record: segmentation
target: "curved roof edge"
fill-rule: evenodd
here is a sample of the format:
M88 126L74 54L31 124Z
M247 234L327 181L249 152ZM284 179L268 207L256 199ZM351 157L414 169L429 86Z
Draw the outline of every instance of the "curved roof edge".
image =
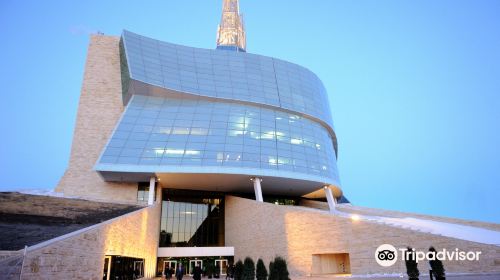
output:
M238 57L259 61L262 59L272 64L274 68L272 77L276 86L277 92L278 107L285 108L294 111L311 115L314 114L316 118L321 119L334 128L330 105L323 103L328 102L328 95L323 83L315 73L305 67L289 61L268 56L243 52L230 52L213 49L200 48L171 43L144 36L124 29L122 33L122 38L128 70L131 79L140 81L160 87L177 90L165 84L156 83L142 79L135 74L132 67L138 63L132 63L129 54L128 46L141 49L142 55L155 48L161 53L160 49L165 48L170 50L169 52L174 52L177 56L181 53L191 50L198 51L202 53L217 55L214 57L232 57L236 58ZM303 73L312 79L303 78L292 80L301 86L304 93L300 98L304 100L313 100L311 104L307 103L289 104L282 100L290 97L283 93L280 85L277 74L280 68L273 64L277 62L286 65L284 72L290 71ZM306 84L313 83L322 90L311 90ZM151 63L145 60L140 64L147 68ZM140 40L139 46L133 44L134 40ZM213 64L221 63L214 60ZM192 93L199 95L199 91ZM231 98L240 100L242 98ZM174 51L171 50L173 48L177 49ZM311 110L309 113L305 110ZM296 107L293 106L299 106L302 108ZM128 38L131 40L129 43Z
M328 185L335 187L340 191L340 183L331 178L320 176L294 172L283 170L275 170L241 167L219 166L160 166L154 165L148 166L128 164L105 164L99 163L93 167L106 181L137 181L143 180L148 181L151 176L163 178L161 183L167 183L171 186L176 187L197 187L201 189L217 187L221 189L228 188L236 188L224 190L245 190L245 187L252 191L253 185L249 180L251 177L258 176L262 178L266 189L273 193L292 193L302 196L322 188L323 186Z

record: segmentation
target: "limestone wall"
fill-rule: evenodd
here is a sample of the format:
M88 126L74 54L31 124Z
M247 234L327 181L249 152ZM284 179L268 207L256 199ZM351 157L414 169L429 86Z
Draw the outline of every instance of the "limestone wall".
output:
M145 277L151 277L155 275L156 260L158 244L161 203L142 209L105 222L28 248L27 256L25 260L22 279L92 279L101 280L102 278L105 255L118 255L145 259Z
M119 46L119 37L98 35L91 35L81 91L68 169L67 170L55 190L69 196L76 196L91 199L117 202L136 203L137 184L105 182L93 168L99 157L124 109L122 101Z
M417 249L427 251L430 245L439 250L445 248L449 250L483 251L479 262L460 261L444 262L445 269L450 273L500 272L500 247L472 242L404 229L376 223L360 221L353 221L349 219L337 217L314 210L309 210L302 207L284 206L258 202L251 200L227 196L225 214L226 246L235 246L235 260L249 256L256 260L260 256L266 264L276 255L281 255L287 259L291 276L297 277L311 274L313 254L349 253L352 274L399 273L406 273L404 262L399 261L393 266L386 268L377 264L374 257L375 250L379 245L387 243L395 246L396 248L410 246ZM428 263L419 263L419 268L422 273L428 271Z

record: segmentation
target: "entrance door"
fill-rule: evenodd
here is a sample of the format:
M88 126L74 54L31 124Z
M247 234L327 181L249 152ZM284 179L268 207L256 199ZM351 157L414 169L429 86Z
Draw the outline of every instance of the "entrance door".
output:
M106 255L104 263L103 276L103 280L110 280L110 275L111 261L111 257Z
M215 260L215 267L218 268L219 268L219 275L227 275L228 260L226 259L218 259L220 260Z
M190 260L189 263L189 275L191 276L193 275L193 271L194 267L199 266L202 270L203 268L203 261L201 260Z
M173 270L172 275L175 276L175 273L177 269L177 261L173 260L168 260L170 261L164 261L164 264L162 273L163 275L163 271L164 273L166 267L172 268L173 266Z
M142 278L144 275L144 261L134 261L134 273L136 278Z

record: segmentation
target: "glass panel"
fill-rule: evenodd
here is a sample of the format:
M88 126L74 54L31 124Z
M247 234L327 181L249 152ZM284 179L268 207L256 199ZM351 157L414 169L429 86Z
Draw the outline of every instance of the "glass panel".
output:
M135 95L130 102L123 118L100 159L100 163L113 164L159 165L212 166L245 167L264 169L279 169L308 174L316 174L326 177L337 178L336 162L332 139L328 131L318 123L304 117L272 109L240 104L187 99L152 97ZM150 124L141 124L146 119ZM185 238L182 233L179 237Z
M163 195L164 199L169 199L162 202L162 221L165 220L162 224L160 235L160 247L183 247L206 246L224 246L223 230L218 230L224 228L223 201L223 196L217 193L181 190L175 190L165 189Z

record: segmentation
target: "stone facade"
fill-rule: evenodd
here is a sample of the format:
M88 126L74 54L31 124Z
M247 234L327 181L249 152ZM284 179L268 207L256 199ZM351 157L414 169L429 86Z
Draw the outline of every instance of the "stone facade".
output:
M22 279L91 279L102 280L104 260L105 255L117 255L145 259L144 268L146 277L155 277L156 260L158 245L161 204L157 204L116 218L88 228L56 238L29 248L26 256L22 275Z
M431 245L438 250L445 248L452 251L456 248L466 251L482 251L480 261L476 262L462 261L445 261L444 266L448 273L467 273L500 272L500 247L472 242L390 226L373 222L355 221L304 207L288 206L282 206L229 196L226 196L225 222L226 232L226 246L235 246L235 260L249 256L256 260L261 257L266 264L278 254L287 260L290 273L294 277L312 275L313 255L349 253L351 274L406 273L404 262L398 261L395 265L386 268L377 264L374 257L375 249L382 244L392 244L397 248L409 246L426 252ZM428 272L428 262L419 263L420 272Z
M119 37L98 35L91 35L79 104L69 164L68 168L56 188L56 192L62 192L66 196L76 196L96 200L130 203L136 203L137 184L127 183L117 183L105 182L93 168L110 136L124 109L122 99L119 48Z

